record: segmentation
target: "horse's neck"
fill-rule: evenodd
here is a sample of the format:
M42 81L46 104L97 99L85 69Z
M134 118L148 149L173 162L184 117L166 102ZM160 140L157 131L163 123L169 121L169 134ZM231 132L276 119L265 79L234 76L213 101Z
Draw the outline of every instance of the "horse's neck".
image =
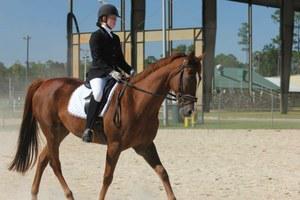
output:
M139 91L134 91L137 92L135 96L136 97L137 105L136 105L138 110L147 112L147 114L151 114L149 112L153 113L154 114L158 112L164 99L168 92L170 88L169 87L168 79L171 71L171 67L169 65L155 71L150 74L142 80L136 83L136 86L143 89L148 91L154 94L161 94L158 96L143 93Z

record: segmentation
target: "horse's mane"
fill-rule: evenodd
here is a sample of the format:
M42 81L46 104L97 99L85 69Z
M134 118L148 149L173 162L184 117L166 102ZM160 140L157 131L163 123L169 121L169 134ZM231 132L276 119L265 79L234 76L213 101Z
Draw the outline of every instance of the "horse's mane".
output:
M170 63L176 59L181 57L185 57L187 55L183 53L175 53L168 57L164 58L161 59L154 63L148 65L148 67L134 77L132 78L131 82L134 83L135 83L143 79L163 66L164 66Z

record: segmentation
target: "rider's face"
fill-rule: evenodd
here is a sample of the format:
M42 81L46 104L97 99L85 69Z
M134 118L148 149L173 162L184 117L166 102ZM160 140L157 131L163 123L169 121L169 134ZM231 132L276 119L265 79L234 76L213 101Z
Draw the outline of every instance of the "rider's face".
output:
M116 25L117 17L114 15L109 15L107 18L107 24L112 30Z

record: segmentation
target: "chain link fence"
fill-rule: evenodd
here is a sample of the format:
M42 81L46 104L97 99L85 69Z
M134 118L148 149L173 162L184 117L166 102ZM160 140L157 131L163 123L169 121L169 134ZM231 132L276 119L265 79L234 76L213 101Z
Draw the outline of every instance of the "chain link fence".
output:
M195 128L218 129L272 129L270 128L279 129L300 128L300 93L293 93L289 94L289 110L288 114L281 114L280 109L280 94L274 91L269 90L255 90L250 96L248 90L226 89L222 89L218 90L213 90L212 99L210 103L210 112L202 112L202 105L195 105L195 113L189 118L182 117L179 113L179 108L176 102L167 101L167 126L164 126L164 120L163 107L160 109L159 116L161 128ZM0 128L15 128L20 126L27 86L26 80L14 78L0 79L1 94L0 97Z
M221 129L289 129L300 128L300 93L293 93L289 94L289 110L288 114L281 114L280 109L280 94L274 91L268 90L253 91L251 96L248 90L222 89L224 90L215 90L212 95L212 99L210 103L210 112L202 112L202 105L196 106L196 113L190 118L186 119L180 116L178 111L179 109L177 105L168 103L168 127L181 128L185 127L194 128ZM162 125L164 116L162 111L162 107L159 117Z
M3 128L15 128L21 125L20 124L20 123L22 115L25 98L27 84L25 79L19 78L4 78L0 80L0 87L1 91L0 98L0 127Z

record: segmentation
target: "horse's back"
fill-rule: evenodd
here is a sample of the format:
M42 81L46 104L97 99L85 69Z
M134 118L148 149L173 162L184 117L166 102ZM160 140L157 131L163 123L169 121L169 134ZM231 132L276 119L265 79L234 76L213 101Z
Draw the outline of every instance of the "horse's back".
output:
M61 77L59 78L55 78L47 79L43 80L43 82L40 86L35 92L33 99L34 110L45 109L49 109L49 105L53 105L51 107L57 111L58 111L58 108L55 109L56 105L61 104L59 105L66 104L67 103L73 91L82 84L83 84L83 81L79 79L66 77Z
M79 79L66 77L60 77L56 78L44 79L44 81L37 92L45 93L49 94L50 93L56 94L57 93L61 93L61 90L63 90L63 92L66 92L65 95L68 93L73 91L82 84L83 84L83 81Z

